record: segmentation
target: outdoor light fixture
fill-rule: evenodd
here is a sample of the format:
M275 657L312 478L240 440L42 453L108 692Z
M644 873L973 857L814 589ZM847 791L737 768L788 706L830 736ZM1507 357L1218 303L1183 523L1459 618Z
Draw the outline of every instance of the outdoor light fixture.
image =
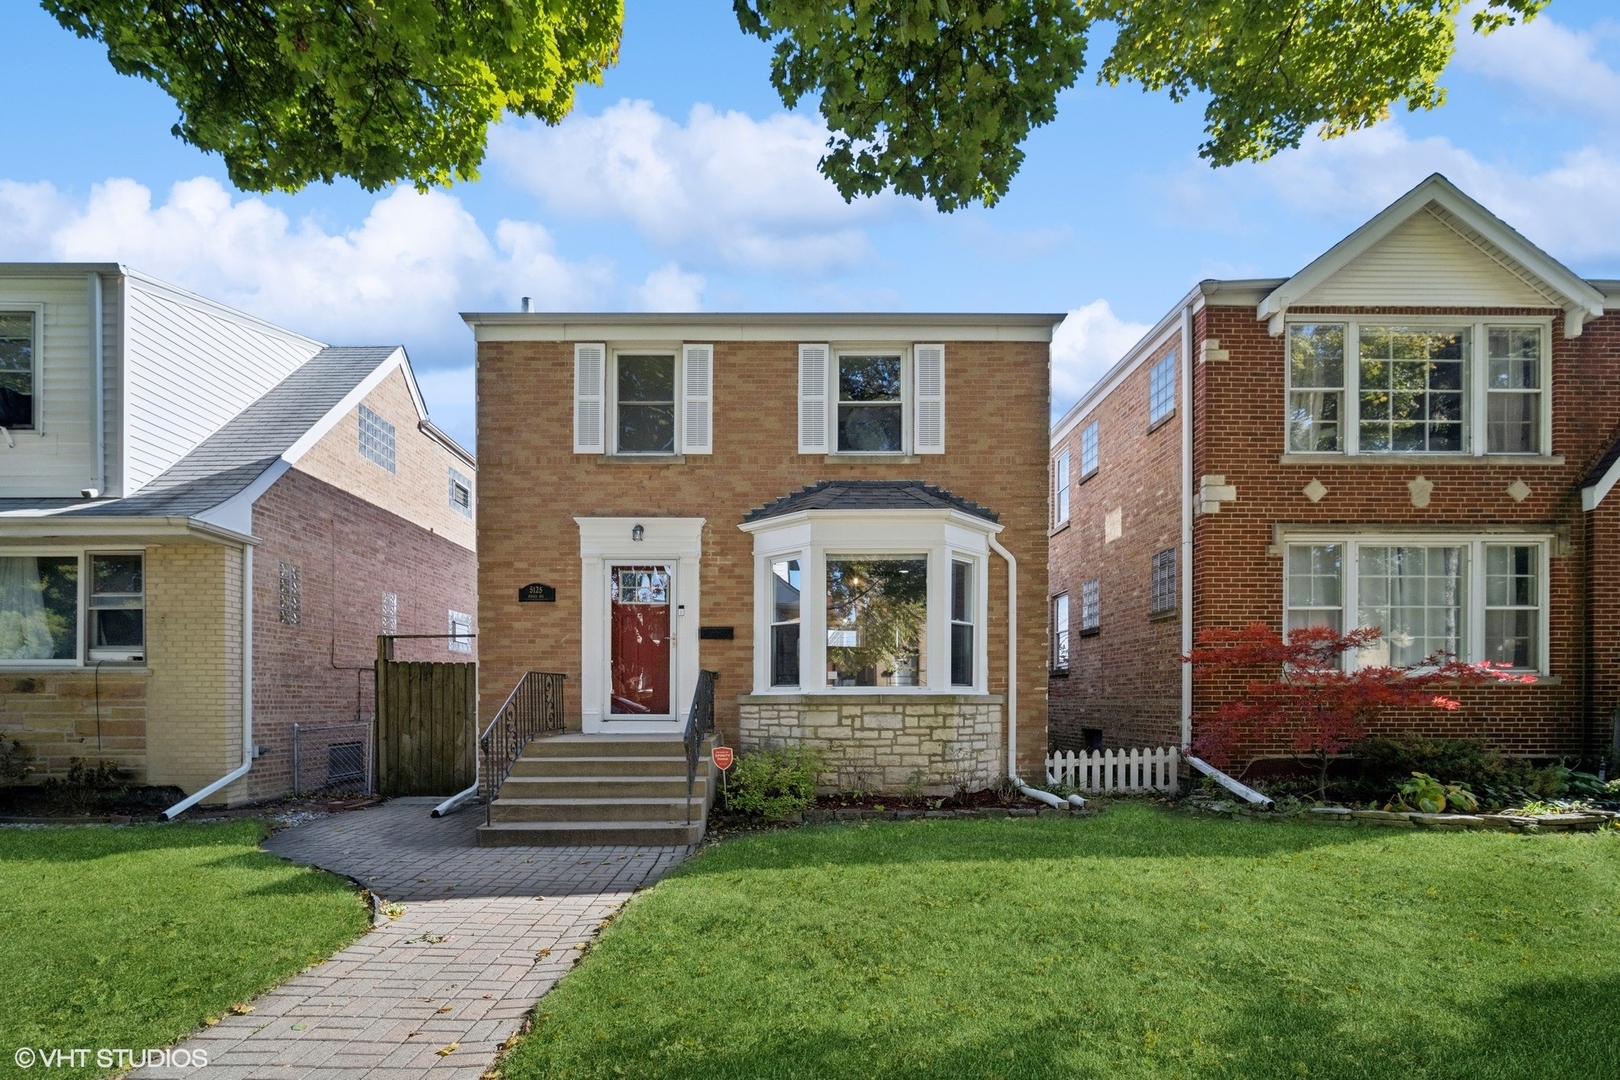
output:
M644 535L644 527L640 524L636 524L632 530L632 540L635 542L642 542Z

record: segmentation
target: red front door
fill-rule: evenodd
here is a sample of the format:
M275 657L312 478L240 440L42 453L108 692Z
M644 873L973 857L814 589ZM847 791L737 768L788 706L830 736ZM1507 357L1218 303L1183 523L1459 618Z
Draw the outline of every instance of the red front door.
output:
M670 717L671 630L671 568L664 565L616 565L611 568L611 715L623 717Z

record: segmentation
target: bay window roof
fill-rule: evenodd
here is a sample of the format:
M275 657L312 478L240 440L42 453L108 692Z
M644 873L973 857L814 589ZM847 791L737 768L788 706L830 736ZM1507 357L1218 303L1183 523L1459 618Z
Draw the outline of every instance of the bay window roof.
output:
M995 523L1000 515L988 508L920 480L841 480L819 482L752 510L744 518L744 522L754 522L809 510L957 510Z

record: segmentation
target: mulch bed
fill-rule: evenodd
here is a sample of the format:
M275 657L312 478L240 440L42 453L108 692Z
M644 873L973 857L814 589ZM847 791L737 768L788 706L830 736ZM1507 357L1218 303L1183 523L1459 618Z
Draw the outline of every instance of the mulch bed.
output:
M813 810L830 810L851 809L889 811L908 809L924 811L931 810L953 810L1036 808L1045 805L1028 798L1015 791L1004 791L1000 789L985 788L973 792L953 794L947 797L908 797L901 795L867 794L863 795L841 794L818 796L812 807Z

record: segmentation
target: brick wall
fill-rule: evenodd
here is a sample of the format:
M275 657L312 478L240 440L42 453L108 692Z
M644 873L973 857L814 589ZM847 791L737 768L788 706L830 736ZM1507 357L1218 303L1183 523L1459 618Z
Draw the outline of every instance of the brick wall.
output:
M1050 592L1068 594L1070 606L1070 664L1067 677L1055 672L1049 683L1050 741L1054 749L1085 749L1084 729L1099 729L1107 749L1180 745L1180 602L1170 614L1150 615L1151 562L1155 553L1170 548L1179 554L1182 441L1179 336L1172 336L1131 373L1052 449L1053 461L1065 447L1070 452L1071 523L1054 531L1050 543ZM1170 352L1178 353L1177 411L1149 430L1149 382L1152 365ZM1081 587L1089 578L1099 580L1100 626L1094 637L1081 635ZM1098 469L1081 482L1081 432L1094 420L1098 422ZM1105 516L1116 510L1120 513L1121 536L1105 541Z
M396 427L396 470L393 474L359 453L359 409L348 414L298 461L298 469L471 550L475 542L474 519L450 507L448 495L449 470L453 467L472 483L474 508L477 494L475 469L418 429L418 414L402 371L393 371L366 398L363 404Z
M946 343L947 453L905 465L837 462L796 454L796 344L719 342L715 348L714 455L688 456L683 464L608 464L572 452L573 345L547 342L482 342L478 349L481 487L479 524L480 706L486 715L505 698L525 669L566 672L570 722L579 723L581 592L579 533L573 517L628 515L704 517L701 575L701 623L735 627L735 639L701 641L701 665L721 672L716 719L731 739L737 735L738 696L752 690L753 540L737 528L747 510L821 479L920 478L993 508L1006 528L999 539L1019 560L1019 732L1021 773L1037 777L1046 743L1046 476L1048 347L1037 343ZM1006 568L991 556L988 624L991 693L1005 692ZM536 580L557 586L557 603L517 603L516 589Z
M382 621L384 592L397 595L398 634L446 634L448 609L476 614L475 555L465 547L304 472L301 465L281 477L255 504L254 529L261 542L254 555L254 740L268 749L249 775L254 797L274 796L291 788L291 726L372 722L374 702L373 668ZM451 652L446 641L399 642L399 659L469 662L477 655ZM280 621L280 565L299 568L299 620L296 626ZM318 753L325 754L320 732L311 737Z
M1553 376L1553 451L1565 459L1561 465L1445 464L1413 458L1394 463L1284 464L1284 338L1271 336L1250 307L1209 306L1197 316L1196 339L1215 338L1229 358L1195 364L1195 477L1222 473L1237 489L1237 501L1195 519L1195 626L1200 629L1262 621L1281 626L1282 558L1268 553L1274 523L1413 525L1467 528L1514 523L1568 531L1568 553L1550 560L1551 632L1547 648L1554 684L1482 687L1462 693L1463 709L1389 718L1384 729L1415 730L1437 736L1481 738L1507 751L1532 755L1581 754L1593 741L1584 719L1585 637L1584 591L1589 549L1577 485L1613 433L1620 410L1620 319L1612 315L1589 324L1580 339L1564 339L1560 313L1512 309L1338 309L1344 314L1560 315L1551 336ZM1620 586L1620 554L1610 536L1592 550L1600 597L1611 606ZM1599 619L1596 644L1610 703L1620 676L1614 637L1620 625ZM1195 713L1211 709L1235 692L1235 687L1202 680L1195 693ZM1434 485L1428 508L1413 508L1406 484L1420 473ZM1301 491L1314 478L1328 489L1321 502L1311 503ZM1506 489L1520 478L1532 488L1524 502L1514 502ZM1284 754L1282 746L1253 746L1247 754Z

